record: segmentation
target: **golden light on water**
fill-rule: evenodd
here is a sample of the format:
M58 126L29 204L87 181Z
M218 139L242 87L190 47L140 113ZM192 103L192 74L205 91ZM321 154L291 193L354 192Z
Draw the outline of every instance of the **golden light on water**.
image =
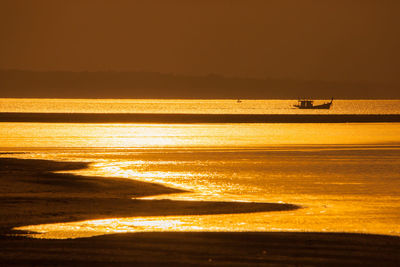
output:
M400 210L400 199L396 192L396 180L392 178L396 171L396 167L385 176L382 170L369 167L377 163L377 167L389 160L395 164L397 160L398 147L377 147L371 148L361 147L341 147L326 149L307 147L302 153L296 148L280 150L224 150L214 156L220 160L214 160L212 151L155 150L150 152L139 150L132 152L104 154L96 161L97 155L88 158L95 161L88 170L73 171L80 175L107 177L120 177L158 183L192 191L187 193L145 197L141 199L170 199L173 206L173 200L207 201L235 201L285 203L300 205L300 210L238 214L175 216L158 216L119 218L64 223L23 226L15 229L34 232L28 236L38 238L55 238L60 239L86 237L106 234L173 231L298 231L351 232L400 235L399 217L393 210ZM232 178L234 167L240 163L241 172ZM359 151L365 151L369 157L358 158ZM386 196L381 194L393 190L392 195ZM142 158L137 161L130 158ZM378 172L381 177L376 179ZM249 160L242 159L251 156Z
M0 112L32 112L55 113L184 113L191 114L196 113L219 114L227 113L232 114L333 114L367 114L371 113L378 114L399 114L399 108L400 100L345 100L341 99L335 100L332 110L304 110L294 109L293 105L298 101L294 100L265 100L247 99L238 104L236 99L46 99L42 98L38 99L26 98L0 98Z
M283 123L269 124L149 124L131 123L123 124L67 123L0 123L0 142L2 151L29 151L17 157L91 162L90 168L71 172L79 175L101 177L105 179L115 177L154 183L188 191L188 193L142 197L148 200L159 199L202 201L293 203L303 208L293 211L191 216L159 216L118 218L20 227L16 229L35 232L31 237L44 238L73 238L115 233L167 231L319 231L372 233L400 235L399 218L392 210L400 210L400 204L395 177L397 168L400 130L400 123L361 123L287 124Z
M108 234L123 233L177 231L202 231L207 230L193 224L194 217L190 217L182 219L182 217L159 217L139 218L136 217L132 218L118 218L86 221L80 222L42 225L14 228L18 230L38 232L28 235L35 238L55 239L63 239L87 237Z
M395 123L333 124L286 124L282 123L272 124L134 124L66 124L60 123L56 124L40 123L0 123L0 135L1 147L6 148L27 147L41 147L45 148L58 147L80 148L89 147L116 148L153 148L184 147L188 148L201 147L261 147L275 145L299 145L380 144L389 144L398 143L398 136L400 135L399 124Z
M88 237L107 234L153 232L209 231L218 232L234 231L238 232L249 231L289 231L350 232L383 234L400 235L400 226L391 224L392 229L388 232L388 222L383 218L377 221L373 215L370 221L364 218L353 218L354 214L361 211L365 215L374 211L369 208L360 199L359 207L351 207L341 204L339 200L331 206L321 205L317 203L310 203L298 210L292 211L268 212L241 214L206 215L186 216L159 216L105 219L66 223L48 224L18 227L14 230L29 231L28 237L50 239L64 239Z

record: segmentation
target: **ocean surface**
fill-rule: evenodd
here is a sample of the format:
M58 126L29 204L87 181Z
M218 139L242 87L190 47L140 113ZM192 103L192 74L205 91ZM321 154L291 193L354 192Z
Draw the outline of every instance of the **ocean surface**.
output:
M146 231L314 231L370 233L400 235L400 123L308 123L304 124L288 123L161 124L129 123L124 124L106 123L0 123L0 152L14 152L18 154L2 154L1 157L33 158L91 162L90 168L73 172L83 175L92 175L104 177L119 177L157 183L190 191L190 193L157 196L152 198L191 200L237 201L289 203L301 206L298 210L289 211L226 215L111 218L90 221L21 227L21 229L39 232L35 237L44 238L70 238L114 233ZM298 110L291 107L297 100L242 100L241 104L234 100L122 100L0 99L0 112L39 112L138 113L267 114L400 114L400 100L335 100L332 110Z
M400 100L334 100L331 110L302 110L294 108L293 105L297 104L297 100L240 100L239 103L237 99L225 100L178 100L136 99L42 99L0 98L0 112L32 112L55 113L145 113L180 113L225 114L400 114ZM314 104L321 104L330 100L315 100Z

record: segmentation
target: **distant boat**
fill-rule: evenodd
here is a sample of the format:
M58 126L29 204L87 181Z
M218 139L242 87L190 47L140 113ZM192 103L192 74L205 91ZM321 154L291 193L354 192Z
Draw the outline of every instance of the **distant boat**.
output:
M237 99L237 103L241 103L242 101L239 99Z
M315 105L313 104L314 100L304 99L299 99L297 105L294 105L294 107L301 109L330 109L331 106L333 102L333 97L330 102L322 103L324 104Z

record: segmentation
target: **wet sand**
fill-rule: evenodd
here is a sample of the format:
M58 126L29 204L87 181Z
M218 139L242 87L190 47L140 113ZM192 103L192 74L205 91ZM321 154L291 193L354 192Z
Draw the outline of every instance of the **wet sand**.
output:
M0 263L7 264L30 265L82 265L86 266L99 265L131 265L135 264L149 266L189 266L196 265L245 266L253 265L262 266L276 265L319 266L398 266L400 262L400 240L396 237L350 234L294 233L249 233L147 233L111 235L69 240L37 240L17 238L6 238L0 239L2 250L0 254Z
M298 208L297 206L288 204L227 202L191 201L152 200L140 200L131 198L163 194L184 192L184 191L150 183L121 178L88 177L61 173L53 173L57 171L82 169L87 167L87 163L61 162L42 160L25 160L9 158L0 158L0 208L1 212L0 221L0 232L9 232L12 227L35 224L64 222L121 217L171 215L194 215L240 213L268 211L284 211Z
M5 264L39 265L114 264L129 264L136 263L150 265L171 264L192 265L230 265L269 264L348 265L361 264L400 265L400 237L351 234L303 233L148 233L111 235L70 240L38 240L10 235L13 227L36 224L119 217L174 215L219 214L292 210L300 207L288 204L190 201L152 200L132 200L131 197L137 197L171 193L177 193L182 191L155 184L124 179L75 176L77 175L54 173L54 171L81 169L88 166L84 163L70 163L39 160L24 160L8 158L0 158L0 263Z
M371 123L376 122L400 122L400 114L192 114L174 113L176 114L161 113L157 114L153 113L21 113L16 113L4 112L0 114L0 122L31 122L54 123L148 123L342 123L355 122L353 123L367 122Z

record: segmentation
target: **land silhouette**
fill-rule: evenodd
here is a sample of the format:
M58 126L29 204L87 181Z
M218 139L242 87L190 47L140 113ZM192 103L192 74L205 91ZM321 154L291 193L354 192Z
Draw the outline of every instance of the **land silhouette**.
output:
M130 98L149 99L153 98L162 99L239 99L295 99L301 97L308 97L326 99L333 97L344 99L400 99L400 85L365 82L337 82L305 80L230 77L214 74L199 76L193 76L152 72L124 72L110 71L88 72L52 71L0 70L0 97L7 98L13 97L40 98Z

